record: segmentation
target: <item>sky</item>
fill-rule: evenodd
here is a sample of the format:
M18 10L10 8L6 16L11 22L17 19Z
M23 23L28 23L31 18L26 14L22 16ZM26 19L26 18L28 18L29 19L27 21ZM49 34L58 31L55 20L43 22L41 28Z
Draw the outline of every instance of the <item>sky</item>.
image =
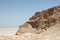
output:
M29 20L29 18L33 16L35 13L36 12L48 9L49 8L56 6L59 6L60 4L60 0L0 0L0 28L17 28L24 23Z

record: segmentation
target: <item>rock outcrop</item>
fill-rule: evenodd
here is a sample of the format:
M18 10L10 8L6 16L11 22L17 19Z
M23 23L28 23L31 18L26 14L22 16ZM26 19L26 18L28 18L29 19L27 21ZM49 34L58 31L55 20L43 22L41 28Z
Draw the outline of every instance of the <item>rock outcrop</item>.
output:
M19 27L19 29L16 34L17 35L10 35L12 36L8 35L4 36L6 35L0 35L0 40L60 40L60 6L56 7L54 7L47 10L45 10L41 12L36 12L35 15L30 18L29 21L28 21Z
M19 29L16 34L17 35L19 35L25 33L32 33L39 34L51 27L52 27L58 23L60 24L60 6L56 6L58 7L54 7L47 10L45 10L41 12L36 12L35 15L30 18L29 21L28 21L19 27Z

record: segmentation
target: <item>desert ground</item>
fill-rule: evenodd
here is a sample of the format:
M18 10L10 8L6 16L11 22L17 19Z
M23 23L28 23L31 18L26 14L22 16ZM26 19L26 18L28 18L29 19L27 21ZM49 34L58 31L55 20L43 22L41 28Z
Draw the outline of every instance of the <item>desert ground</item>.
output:
M6 29L6 32L4 32L2 31L3 34L5 35L2 35L0 34L0 40L60 40L60 27L59 26L60 26L60 24L56 24L56 25L48 29L47 31L44 31L43 33L40 34L33 34L33 33L25 33L21 35L11 35L12 34L16 33L14 32L15 29L12 32L8 32L12 30ZM2 30L1 28L0 30ZM6 33L6 36L5 33ZM12 33L10 34L10 33ZM57 27L57 28L56 27ZM7 31L8 30L8 31ZM1 32L0 33L1 33ZM10 34L10 35L9 34Z
M17 28L0 28L0 35L14 35L17 30Z

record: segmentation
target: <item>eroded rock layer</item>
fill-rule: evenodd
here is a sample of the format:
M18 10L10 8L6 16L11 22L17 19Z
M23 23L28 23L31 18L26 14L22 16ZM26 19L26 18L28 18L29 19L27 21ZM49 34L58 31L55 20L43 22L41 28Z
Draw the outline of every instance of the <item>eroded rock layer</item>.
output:
M60 24L60 6L56 6L58 7L54 7L47 10L45 10L41 12L36 12L35 15L30 18L29 21L28 21L19 27L19 29L16 34L17 35L19 35L25 33L34 33L39 34L44 31L58 23Z

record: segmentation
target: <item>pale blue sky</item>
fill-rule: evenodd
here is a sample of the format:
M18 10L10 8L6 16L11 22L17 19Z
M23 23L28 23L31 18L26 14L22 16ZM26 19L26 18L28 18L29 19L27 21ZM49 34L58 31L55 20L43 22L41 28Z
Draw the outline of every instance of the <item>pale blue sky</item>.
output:
M3 28L8 27L6 28L14 27L12 28L17 27L25 22L33 15L34 15L35 12L44 10L50 8L54 6L56 6L60 5L60 0L0 0L0 28Z

